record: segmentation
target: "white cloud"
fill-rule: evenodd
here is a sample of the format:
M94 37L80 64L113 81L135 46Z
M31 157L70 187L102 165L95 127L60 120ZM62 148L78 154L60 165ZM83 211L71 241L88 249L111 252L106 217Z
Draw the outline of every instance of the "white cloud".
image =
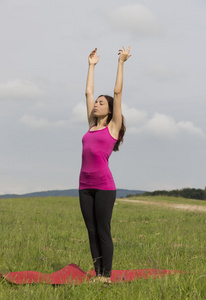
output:
M148 115L147 114L145 111L138 110L134 108L130 108L125 104L123 102L122 107L122 112L125 118L126 122L126 124L130 126L137 125L138 125L146 121Z
M0 99L10 99L23 98L23 99L27 98L31 98L38 97L44 95L44 92L34 83L28 80L15 79L17 80L12 80L8 81L5 83L0 83Z
M166 137L171 138L175 136L178 132L178 128L176 123L174 119L171 117L163 114L155 113L154 115L147 123L143 128L143 132L145 132L157 137Z
M125 116L126 125L127 129L127 133L134 135L135 134L140 134L149 135L154 137L165 138L169 139L177 137L178 134L188 134L202 138L206 136L201 128L195 126L192 122L188 121L182 121L178 122L172 117L168 115L164 114L156 113L151 117L149 119L148 113L144 111L128 107L125 103L122 106L123 115Z
M156 113L155 113L152 118L147 120L146 124L139 128L132 127L129 131L129 133L134 133L132 134L138 133L152 135L150 136L161 138L165 138L169 139L174 138L178 136L178 134L185 134L185 133L202 138L206 136L205 135L202 129L198 127L196 127L193 123L188 121L184 121L176 122L176 120L170 116L164 114Z
M39 119L34 116L27 114L23 115L19 121L24 124L30 127L35 128L45 128L50 126L48 125L50 125L48 120L44 118L39 118Z
M86 103L82 102L79 103L74 107L72 111L72 115L71 122L74 123L83 123L87 122L87 118Z
M127 5L119 7L115 9L108 14L110 22L113 27L117 29L129 30L129 31L141 34L152 35L161 34L162 30L158 21L157 18L153 12L143 5L141 4L135 4L133 5Z
M195 126L194 126L192 122L186 121L180 121L182 122L178 122L177 125L180 130L183 130L191 134L193 134L201 137L205 137L205 135L202 129Z
M34 129L51 128L67 128L71 125L73 124L80 123L81 124L87 122L86 107L85 103L81 102L80 102L72 109L71 114L71 118L67 120L50 121L46 118L40 118L36 116L30 114L26 114L22 116L19 120L19 122L29 127Z
M23 115L19 121L19 122L25 125L34 129L50 128L53 127L61 128L65 128L69 126L69 121L63 120L53 122L49 121L45 118L38 118L34 116L27 114Z
M204 133L201 128L195 127L192 122L178 122L172 117L165 114L155 113L150 119L147 112L128 107L125 103L122 106L123 115L125 116L126 125L127 129L127 133L132 134L141 134L164 138L168 138L170 139L175 137L182 132L187 133L201 137L204 137Z

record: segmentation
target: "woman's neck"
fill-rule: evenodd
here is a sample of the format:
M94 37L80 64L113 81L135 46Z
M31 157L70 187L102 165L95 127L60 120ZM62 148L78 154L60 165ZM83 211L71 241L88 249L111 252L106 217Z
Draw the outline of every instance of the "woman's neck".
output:
M108 126L107 125L107 116L103 117L101 117L97 118L97 125L96 126L101 128L102 127Z

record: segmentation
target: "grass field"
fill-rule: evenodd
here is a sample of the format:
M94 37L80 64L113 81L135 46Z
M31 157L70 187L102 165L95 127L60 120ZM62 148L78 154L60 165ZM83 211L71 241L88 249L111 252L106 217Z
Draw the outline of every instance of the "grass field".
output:
M112 223L112 233L114 244L114 252L113 269L143 269L148 268L187 271L188 273L180 275L172 275L158 279L140 279L131 283L113 284L106 287L104 284L84 284L77 286L72 285L52 286L44 284L38 284L19 286L10 284L3 279L0 283L0 299L84 299L189 299L206 299L206 213L171 209L164 206L156 206L145 204L128 203L117 201L114 209ZM78 198L62 197L42 198L0 199L0 273L28 270L50 273L57 271L70 263L78 264L85 272L93 269L86 229L82 217L79 206ZM147 198L143 197L144 201L150 201L178 203L185 200L177 198L153 197ZM191 201L187 199L185 203L205 206L206 202L197 200Z

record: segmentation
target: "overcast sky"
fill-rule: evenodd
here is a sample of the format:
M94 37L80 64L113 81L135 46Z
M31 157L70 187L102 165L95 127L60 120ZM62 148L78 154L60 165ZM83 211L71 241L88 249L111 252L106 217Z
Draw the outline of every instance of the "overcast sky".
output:
M0 0L0 160L0 194L11 193L22 193L46 190L78 188L78 180L81 164L82 136L88 129L84 97L89 53L97 46L100 59L95 71L95 97L101 94L113 95L119 49L123 46L131 46L132 57L124 64L123 112L126 120L127 131L124 142L119 152L114 152L110 158L110 166L117 188L136 189L140 190L171 189L188 187L201 188L206 187L206 72L206 0L155 0L129 1L126 6L123 0L86 1L50 0Z

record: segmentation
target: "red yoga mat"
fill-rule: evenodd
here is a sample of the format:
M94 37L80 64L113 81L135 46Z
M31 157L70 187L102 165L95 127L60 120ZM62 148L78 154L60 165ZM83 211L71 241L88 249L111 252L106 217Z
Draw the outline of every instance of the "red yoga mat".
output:
M34 271L24 271L1 274L0 273L1 277L14 284L26 284L39 283L54 284L52 285L59 284L73 284L77 285L88 281L95 276L95 271L86 272L81 269L75 264L71 264L54 273L46 274ZM134 270L112 270L111 279L112 282L123 282L137 280L141 278L146 279L150 277L157 278L162 277L168 274L173 274L177 273L180 274L180 271L163 270L153 269L138 269Z

